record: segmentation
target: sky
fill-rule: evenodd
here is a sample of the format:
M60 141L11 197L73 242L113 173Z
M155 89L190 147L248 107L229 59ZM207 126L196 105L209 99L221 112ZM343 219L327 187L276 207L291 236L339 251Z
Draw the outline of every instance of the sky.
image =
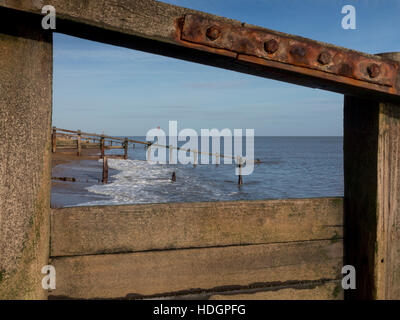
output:
M200 133L200 129L254 129L257 136L343 136L343 95L285 83L128 49L99 43L54 33L53 123L56 127L123 136L145 136L148 130L159 126L168 132L168 120L178 120L178 129L191 128ZM351 1L329 0L170 0L164 2L235 19L240 21L369 53L400 51L400 0L365 0ZM341 12L343 5L352 4L356 10L356 30L342 29L341 22L344 16Z

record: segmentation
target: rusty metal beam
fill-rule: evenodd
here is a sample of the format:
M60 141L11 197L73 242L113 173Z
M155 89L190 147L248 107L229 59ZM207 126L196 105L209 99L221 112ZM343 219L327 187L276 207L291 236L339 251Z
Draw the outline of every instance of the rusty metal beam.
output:
M57 31L79 37L159 54L250 74L325 90L383 100L400 101L400 64L389 59L363 53L308 39L250 25L241 22L151 0L88 0L84 2L77 0L28 1L0 0L0 13L7 12L2 7L30 14L41 14L41 9L44 4L52 4L57 10ZM11 23L24 23L22 19Z
M181 40L188 46L195 45L197 49L201 45L203 50L222 49L235 54L235 59L242 61L292 72L324 79L336 81L345 84L354 85L374 91L386 92L395 95L400 95L399 78L399 64L394 61L382 59L381 57L367 54L318 42L308 39L288 35L265 29L243 25L239 26L227 22L210 19L197 15L185 15L181 29Z

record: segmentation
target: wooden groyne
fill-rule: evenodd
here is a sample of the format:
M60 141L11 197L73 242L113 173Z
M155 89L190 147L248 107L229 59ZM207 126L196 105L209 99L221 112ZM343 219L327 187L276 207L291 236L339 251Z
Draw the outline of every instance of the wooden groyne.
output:
M238 185L243 185L242 169L244 162L250 162L257 163L261 160L245 159L239 156L227 155L216 152L216 153L205 152L194 149L193 150L180 147L175 147L171 145L163 145L146 141L135 140L125 137L124 138L95 133L89 133L78 130L60 129L62 128L53 127L52 132L52 153L75 150L78 157L83 155L83 149L90 150L100 150L100 159L104 159L102 181L103 183L107 183L108 179L108 169L107 158L121 158L126 160L128 157L128 149L129 145L141 144L147 146L147 159L151 161L151 147L159 147L169 149L169 156L172 160L172 152L174 149L178 151L185 152L193 154L193 167L196 167L198 162L197 157L201 155L207 155L215 158L215 163L218 167L221 158L225 158L237 161L240 173L238 177ZM124 151L123 155L106 155L106 150L114 150L119 149Z
M82 132L81 130L70 130L53 127L52 132L52 151L53 153L64 150L76 149L77 156L82 156L82 149L96 149L100 151L100 157L104 158L106 150L114 150L119 149L124 151L123 155L106 155L110 158L122 158L126 160L128 156L128 148L129 144L136 144L151 145L151 143L147 142L130 139L127 138L115 137L102 134Z
M79 157L83 156L83 150L91 151L98 150L100 154L94 154L90 152L86 152L85 156L91 156L103 159L102 174L101 182L106 184L108 181L108 159L113 158L128 160L128 150L129 144L141 144L148 146L152 143L130 139L126 137L123 138L101 134L84 132L80 130L72 130L53 127L52 130L52 153L71 152L71 150L76 150L76 156ZM52 177L53 180L71 181L76 182L75 178L67 177ZM106 150L123 150L123 154L106 154Z
M0 40L1 82L0 205L0 299L45 299L49 296L79 298L119 298L179 296L206 292L208 297L218 299L229 290L235 291L235 298L287 299L300 298L334 299L343 297L341 282L343 265L352 265L356 271L356 288L345 291L346 299L400 299L400 142L400 53L373 55L340 47L157 1L139 0L133 1L57 0L51 1L61 19L56 32L90 40L153 53L239 72L344 94L344 197L340 199L305 199L292 201L239 202L133 206L87 207L50 210L51 125L53 82L53 32L42 27L39 20L43 18L40 1L0 1L1 21ZM57 270L57 289L48 292L42 288L42 266L53 265ZM62 252L59 243L66 243L75 253ZM65 234L61 233L70 225L72 230ZM66 235L70 242L63 242Z

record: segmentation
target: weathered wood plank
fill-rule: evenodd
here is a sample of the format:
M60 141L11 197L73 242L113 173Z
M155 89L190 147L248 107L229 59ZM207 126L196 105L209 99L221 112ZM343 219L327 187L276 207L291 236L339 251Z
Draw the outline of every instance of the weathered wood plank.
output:
M89 144L83 143L81 146L82 149L99 149L100 145L101 144ZM70 145L61 145L57 144L57 150L60 149L70 149L71 151L75 151L76 149L73 145L69 144Z
M379 217L377 235L378 245L376 256L377 259L375 263L379 266L377 276L378 285L377 292L377 298L384 299L400 299L400 174L399 170L400 166L400 104L381 103L380 108L380 127L378 155L378 203Z
M56 256L86 254L141 251L145 250L215 246L280 242L306 240L342 238L342 221L343 203L341 198L316 198L314 199L301 199L253 201L151 204L139 205L65 208L52 210L51 245L51 255Z
M400 299L400 233L400 178L399 174L400 162L400 105L363 100L358 98L346 96L345 101L344 134L345 214L346 264L354 265L357 273L357 290L349 290L345 293L350 298L375 299Z
M118 144L119 142L118 141L124 141L127 139L125 138L116 137L108 136L103 134L89 133L85 132L81 132L81 134L82 138L100 141L102 137L105 141L110 142L116 141ZM71 137L75 137L78 135L72 134L68 134L71 133L76 133L79 131L75 131L66 129L55 128L57 130L57 135L67 136ZM127 138L128 142L142 144L147 144L145 145L151 144L150 142L140 141L138 140L128 139ZM59 131L68 132L69 132L70 133L60 133ZM93 138L96 137L98 138Z
M279 285L331 280L339 279L342 265L342 242L325 240L275 244L175 250L121 254L114 254L68 257L58 257L51 261L57 271L57 288L49 294L53 297L87 298L130 298L164 296L206 292L223 291L238 289L277 286Z
M344 105L344 221L346 228L344 232L345 240L345 263L355 266L357 274L356 281L357 290L350 290L345 296L357 298L371 298L375 287L374 270L375 249L377 233L377 163L379 103L349 96L345 96Z

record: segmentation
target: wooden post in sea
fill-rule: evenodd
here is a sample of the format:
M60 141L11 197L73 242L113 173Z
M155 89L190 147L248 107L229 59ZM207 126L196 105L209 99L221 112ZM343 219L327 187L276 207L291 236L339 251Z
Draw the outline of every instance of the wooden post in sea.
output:
M81 131L79 130L77 130L77 156L81 156Z
M242 158L240 157L238 157L239 166L239 170L238 185L242 185L243 184L242 175Z
M105 150L105 144L104 146L105 142L104 137L101 137L100 144L101 154L101 158L104 158Z
M216 166L218 166L220 161L220 157L219 153L216 153L215 158L216 156Z
M103 184L107 184L108 182L108 161L106 156L104 156L103 159L103 167L102 178L102 182Z
M128 158L128 138L125 138L124 143L124 159L127 160Z
M52 152L55 153L56 151L57 136L56 135L56 127L53 127L52 134Z

